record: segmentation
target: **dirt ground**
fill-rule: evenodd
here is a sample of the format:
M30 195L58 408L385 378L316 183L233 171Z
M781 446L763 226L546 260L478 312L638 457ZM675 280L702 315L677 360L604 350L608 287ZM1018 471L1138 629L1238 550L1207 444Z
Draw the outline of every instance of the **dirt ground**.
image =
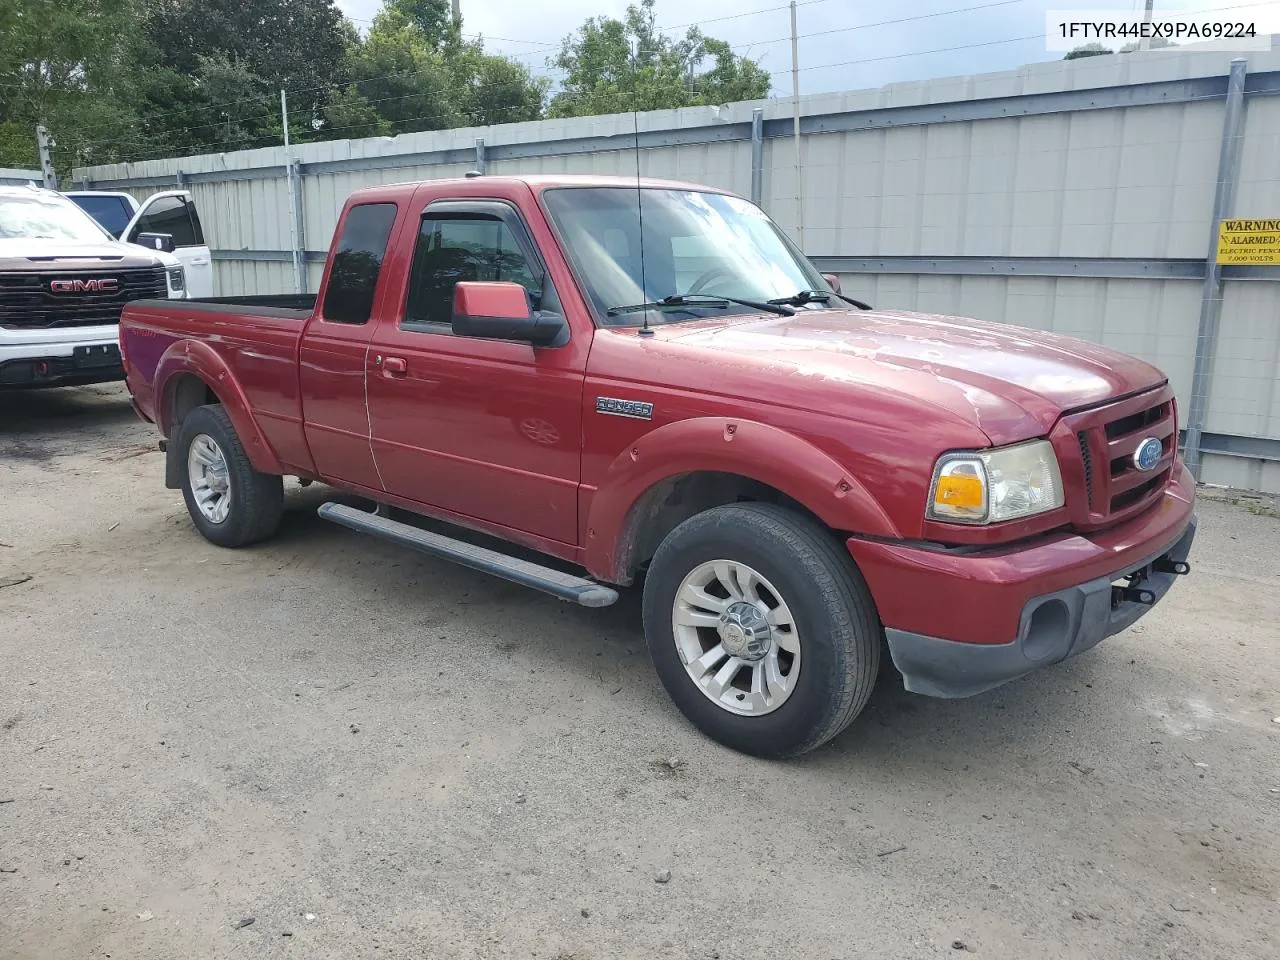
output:
M1139 625L1080 658L975 699L945 703L906 694L887 672L865 713L835 742L798 762L768 763L734 754L703 739L667 701L646 659L634 590L612 609L588 611L329 526L313 515L324 490L290 488L290 511L278 539L249 551L220 551L194 533L178 492L165 490L153 430L134 419L122 389L114 386L0 397L0 585L0 615L0 958L634 958L929 958L1275 958L1280 919L1280 605L1280 519L1248 503L1203 502L1192 573Z

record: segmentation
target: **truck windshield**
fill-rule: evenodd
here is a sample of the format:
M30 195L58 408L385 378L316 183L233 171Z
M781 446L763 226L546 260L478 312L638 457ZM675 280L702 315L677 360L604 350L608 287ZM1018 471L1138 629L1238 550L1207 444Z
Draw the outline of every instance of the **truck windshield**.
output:
M762 211L743 199L706 191L621 187L553 187L543 192L543 201L600 316L610 325L638 325L647 314L650 324L730 312L754 312L753 307L713 299L717 296L759 301L794 298L801 291L827 291L827 283ZM814 298L812 304L822 307L826 298ZM636 309L650 304L653 310Z
M0 239L50 239L94 243L109 239L104 230L77 206L60 197L42 196L34 192L31 196L0 195Z

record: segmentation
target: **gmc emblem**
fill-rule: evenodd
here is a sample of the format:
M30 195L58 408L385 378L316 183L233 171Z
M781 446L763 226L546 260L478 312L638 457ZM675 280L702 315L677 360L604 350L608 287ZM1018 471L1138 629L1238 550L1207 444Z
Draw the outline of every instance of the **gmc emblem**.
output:
M56 280L50 281L50 290L54 293L73 293L82 292L113 293L119 291L118 279L114 278L92 279Z

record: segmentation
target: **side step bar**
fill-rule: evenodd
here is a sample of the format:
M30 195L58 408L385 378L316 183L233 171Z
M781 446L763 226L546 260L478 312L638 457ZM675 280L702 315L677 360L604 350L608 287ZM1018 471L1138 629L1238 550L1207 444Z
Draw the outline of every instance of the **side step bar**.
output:
M448 537L382 516L333 502L325 502L317 508L320 517L358 532L369 534L525 586L530 587L586 607L605 607L618 601L617 591L602 584Z

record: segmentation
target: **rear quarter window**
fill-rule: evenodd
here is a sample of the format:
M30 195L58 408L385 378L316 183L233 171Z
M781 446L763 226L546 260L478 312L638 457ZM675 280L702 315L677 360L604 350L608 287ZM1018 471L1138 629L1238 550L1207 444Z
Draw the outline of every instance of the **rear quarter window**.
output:
M397 205L393 203L370 203L353 206L348 213L335 249L322 308L322 315L325 320L354 324L365 324L371 315L376 287L392 227L397 216Z

